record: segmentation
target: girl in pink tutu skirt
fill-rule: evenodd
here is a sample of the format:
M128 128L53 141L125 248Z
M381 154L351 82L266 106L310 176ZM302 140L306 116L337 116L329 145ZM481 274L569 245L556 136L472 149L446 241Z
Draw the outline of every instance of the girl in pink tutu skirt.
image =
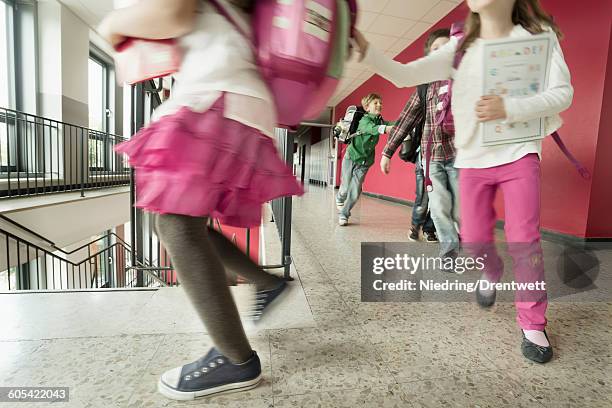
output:
M302 194L303 190L288 167L279 157L272 139L276 118L272 97L258 72L248 40L209 2L200 0L144 0L133 6L114 11L101 23L100 32L114 46L128 38L159 39L176 38L184 51L183 60L170 98L157 109L151 124L117 149L129 156L131 165L136 169L137 207L156 214L156 229L163 244L171 256L182 286L202 320L215 346L200 359L164 373L158 382L158 390L169 398L183 400L225 392L244 390L257 386L261 379L260 361L245 335L236 306L228 288L225 267L256 284L258 305L254 313L259 314L287 287L282 279L265 272L222 235L206 227L209 217L217 218L224 224L237 227L254 227L260 224L262 204L278 197ZM217 0L245 31L250 34L249 13L252 1L238 0Z

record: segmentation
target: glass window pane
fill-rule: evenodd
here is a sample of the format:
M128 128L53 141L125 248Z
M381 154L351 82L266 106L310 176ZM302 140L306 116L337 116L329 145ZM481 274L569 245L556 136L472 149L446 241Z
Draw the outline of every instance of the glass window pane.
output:
M8 20L7 11L8 6L4 2L0 1L0 107L9 107L9 85L8 46L7 48L8 40Z
M16 153L16 122L15 115L4 109L0 109L0 173L17 170L15 167L17 154Z
M93 59L89 59L88 78L89 128L100 131L105 131L105 67Z
M36 69L36 36L35 5L31 5L21 1L18 7L16 7L15 24L19 29L16 35L19 42L17 46L19 50L18 55L19 60L15 62L19 66L19 70L18 74L22 79L18 85L16 91L19 96L19 105L16 110L36 114L37 112L37 92Z
M8 154L9 150L7 129L5 121L0 121L0 172L4 171L8 163ZM1 114L5 112L0 112Z
M95 137L89 137L89 164L90 168L100 169L104 168L104 163L105 145L104 141L99 139Z

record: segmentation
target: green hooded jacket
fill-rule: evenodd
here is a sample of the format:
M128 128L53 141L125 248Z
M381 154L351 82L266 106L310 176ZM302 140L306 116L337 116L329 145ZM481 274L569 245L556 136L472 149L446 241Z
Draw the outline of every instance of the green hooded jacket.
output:
M395 122L384 121L381 115L378 115L366 113L362 118L359 123L357 134L352 140L351 144L349 145L348 152L350 158L354 163L370 167L375 161L375 156L376 146L380 138L379 129L381 125L391 126L395 124Z

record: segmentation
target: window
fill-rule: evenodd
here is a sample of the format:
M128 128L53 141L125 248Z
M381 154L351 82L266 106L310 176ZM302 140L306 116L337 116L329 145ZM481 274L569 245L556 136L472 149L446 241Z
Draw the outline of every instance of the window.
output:
M107 230L104 235L91 237L90 254L99 254L90 261L91 277L97 283L93 283L92 287L112 287L112 282L114 282L114 273L113 268L116 251L114 250L103 252L111 247L110 233L113 231Z
M108 87L108 77L106 64L94 57L90 57L88 64L88 88L89 120L89 128L103 132L107 131L108 127L108 119L107 115L108 103L107 91Z
M110 106L109 95L110 78L109 71L109 65L100 58L91 53L88 63L88 99L89 121L89 128L96 132L90 132L88 148L89 156L89 166L91 170L101 171L108 169L108 161L111 156L109 138L108 139Z
M10 79L9 72L11 65L9 58L9 39L11 38L10 31L11 24L9 20L10 14L9 6L4 2L0 0L0 93L0 107L6 108L11 107L10 89L12 82ZM7 117L7 111L2 110L0 113L0 172L6 171L8 164L8 155L10 147L9 140L9 129Z
M36 7L34 1L21 0L17 2L12 0L0 0L0 173L5 173L11 171L27 171L28 160L24 160L28 154L25 150L26 143L33 147L32 141L25 142L22 133L27 132L24 128L23 121L18 120L19 115L8 109L12 109L33 114L37 114L37 83L36 44Z
M10 95L9 68L10 66L9 61L9 52L10 47L8 46L10 35L9 28L12 24L9 24L9 6L1 0L0 3L0 23L1 21L0 30L0 107L11 107L9 96Z
M37 114L37 75L36 52L37 33L36 26L36 5L35 1L22 0L18 1L8 0L0 0L0 107L14 109L33 114Z

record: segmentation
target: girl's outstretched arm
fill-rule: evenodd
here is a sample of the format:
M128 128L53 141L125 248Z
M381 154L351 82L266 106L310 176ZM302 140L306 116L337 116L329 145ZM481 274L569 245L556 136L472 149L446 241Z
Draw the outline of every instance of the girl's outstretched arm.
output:
M409 63L405 64L395 61L380 51L370 46L362 35L358 32L356 40L363 57L362 62L367 65L377 73L400 88L409 87L432 82L449 79L452 74L452 67L455 53L458 43L457 39L453 38L446 44L439 49L424 57Z
M116 45L128 37L156 40L179 37L188 33L193 29L199 0L141 0L135 6L119 9L109 13L98 28L99 33L113 45Z

